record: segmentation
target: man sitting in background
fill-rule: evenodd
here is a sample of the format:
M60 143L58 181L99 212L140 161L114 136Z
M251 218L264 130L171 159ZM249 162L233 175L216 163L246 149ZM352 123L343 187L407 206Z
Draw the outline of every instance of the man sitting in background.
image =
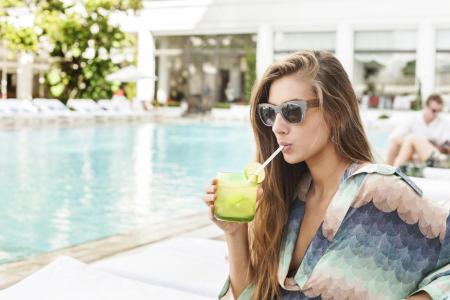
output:
M413 155L416 155L416 160L419 162L425 162L425 165L431 167L446 168L450 168L450 142L448 139L444 144L437 146L433 145L430 141L422 137L418 137L413 135L409 135L404 141L398 155L394 161L393 166L400 167L404 165L409 161L413 160Z
M442 97L437 94L432 94L426 99L426 104L422 111L422 113L415 116L406 123L401 125L390 135L389 139L390 143L387 158L387 164L393 165L396 159L405 140L408 136L412 136L424 138L430 142L439 149L447 140L449 138L450 126L448 121L439 116L439 113L443 111L444 103Z

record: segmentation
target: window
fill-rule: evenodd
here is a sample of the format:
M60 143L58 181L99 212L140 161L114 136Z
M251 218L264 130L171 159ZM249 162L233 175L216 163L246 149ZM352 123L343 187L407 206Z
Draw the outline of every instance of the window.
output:
M359 31L355 32L355 43L354 66L353 82L358 95L366 94L380 96L392 97L396 95L416 93L415 78L417 34L415 30L395 30L393 31Z
M274 57L275 61L281 60L285 57L291 53L301 50L308 50L312 49L317 50L325 50L331 52L335 52L336 36L336 32L276 32L274 39Z
M436 36L436 91L443 93L450 93L450 29L438 30Z

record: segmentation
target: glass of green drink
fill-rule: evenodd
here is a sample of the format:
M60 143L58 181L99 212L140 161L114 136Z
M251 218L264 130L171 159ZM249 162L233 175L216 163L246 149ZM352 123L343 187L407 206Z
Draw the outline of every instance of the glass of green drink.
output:
M223 221L242 222L249 222L253 220L255 214L257 191L258 184L256 180L250 180L244 176L242 172L231 173L224 172L220 172L217 177L218 181L217 188L215 206L215 217Z
M281 152L284 146L280 145L278 149L262 164L257 162L253 162L246 166L243 172L219 172L216 179L218 179L214 212L216 218L220 220L234 222L248 222L252 221L255 215L258 184L263 182L265 178L265 173L264 169L277 154Z

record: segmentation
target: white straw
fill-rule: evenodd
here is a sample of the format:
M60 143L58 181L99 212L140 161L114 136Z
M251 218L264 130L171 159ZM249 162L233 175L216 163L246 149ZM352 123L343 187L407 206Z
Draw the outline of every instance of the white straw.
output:
M260 166L253 175L258 175L273 159L277 154L283 150L284 146L282 145L280 145L278 149Z

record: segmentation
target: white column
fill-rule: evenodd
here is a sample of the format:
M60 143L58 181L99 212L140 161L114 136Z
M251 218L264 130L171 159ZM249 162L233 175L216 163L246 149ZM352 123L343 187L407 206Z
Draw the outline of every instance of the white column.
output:
M7 62L8 52L6 42L7 41L3 40L1 51L2 60L1 61L2 76L0 79L0 100L7 99Z
M166 104L169 97L169 87L170 89L169 80L169 60L167 55L163 53L159 56L158 71L158 82L157 99L159 103ZM168 49L168 38L161 38L160 50Z
M152 35L150 31L144 30L138 31L138 69L142 72L149 76L155 76L155 49L154 40ZM154 89L154 79L143 79L137 81L137 98L140 100L149 101L153 101Z
M33 54L23 52L19 54L17 73L17 83L16 94L18 99L32 99L33 70Z
M350 81L353 81L353 75L354 53L354 37L353 28L348 24L344 23L339 25L337 29L336 36L336 56L340 61L347 73L349 77Z
M257 78L261 78L266 69L269 65L273 63L274 53L273 36L273 32L272 28L268 25L260 25L258 29L257 35L256 56L256 70Z
M234 95L234 98L241 98L242 96L241 78L242 79L241 73L240 66L238 63L234 63L230 69L230 81L229 86L232 90Z
M425 100L431 92L432 93L435 87L435 71L436 49L435 41L436 37L435 29L433 25L430 21L423 21L419 26L418 32L417 49L416 72L416 78L421 81L421 85L422 99Z

